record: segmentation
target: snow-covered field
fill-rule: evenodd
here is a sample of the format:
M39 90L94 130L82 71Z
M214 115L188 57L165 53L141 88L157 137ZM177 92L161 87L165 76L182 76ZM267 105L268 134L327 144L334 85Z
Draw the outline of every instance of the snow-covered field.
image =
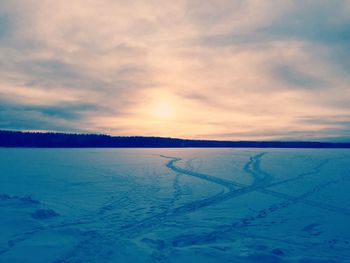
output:
M298 262L303 263L350 262L350 150L276 149L0 149L0 263L25 262L131 262L189 262L193 263L216 262Z

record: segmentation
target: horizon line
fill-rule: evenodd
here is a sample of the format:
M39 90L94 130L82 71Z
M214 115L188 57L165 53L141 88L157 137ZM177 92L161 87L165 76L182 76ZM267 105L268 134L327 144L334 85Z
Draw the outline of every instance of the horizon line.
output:
M0 129L0 132L24 133L31 134L53 134L70 135L81 136L79 135L100 136L105 136L113 138L154 138L167 139L187 141L218 142L229 143L240 142L244 143L245 142L259 143L260 142L272 143L276 142L281 143L310 143L331 144L341 145L344 144L350 144L350 141L339 142L310 140L230 140L208 139L194 139L174 137L155 136L131 135L113 135L105 133L101 133L91 132L93 133L85 132L79 132L61 131L33 130L22 130L4 129Z

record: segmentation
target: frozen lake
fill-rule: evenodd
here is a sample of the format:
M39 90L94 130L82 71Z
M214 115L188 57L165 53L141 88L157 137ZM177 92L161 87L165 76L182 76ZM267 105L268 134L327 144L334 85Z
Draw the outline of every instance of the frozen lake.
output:
M0 148L0 263L25 262L120 262L298 262L303 263L350 262L350 150L316 149L8 149Z

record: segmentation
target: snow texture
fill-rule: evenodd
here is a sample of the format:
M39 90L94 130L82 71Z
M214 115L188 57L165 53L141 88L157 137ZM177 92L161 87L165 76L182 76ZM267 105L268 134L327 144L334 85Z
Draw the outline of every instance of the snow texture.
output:
M333 150L329 149L6 149L0 150L0 263L27 262L77 263L82 262L205 262L281 262L311 263L350 262L350 151L346 149Z

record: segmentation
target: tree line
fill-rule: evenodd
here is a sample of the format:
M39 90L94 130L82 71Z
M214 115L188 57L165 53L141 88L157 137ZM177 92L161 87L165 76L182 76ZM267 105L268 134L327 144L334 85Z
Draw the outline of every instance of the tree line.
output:
M30 132L14 131L0 130L0 147L23 147L46 148L107 148L180 148L184 147L217 148L290 148L350 148L350 143L315 142L305 141L229 141L207 140L196 140L172 138L158 137L126 136L113 136L101 134L77 134L65 133L43 132Z

